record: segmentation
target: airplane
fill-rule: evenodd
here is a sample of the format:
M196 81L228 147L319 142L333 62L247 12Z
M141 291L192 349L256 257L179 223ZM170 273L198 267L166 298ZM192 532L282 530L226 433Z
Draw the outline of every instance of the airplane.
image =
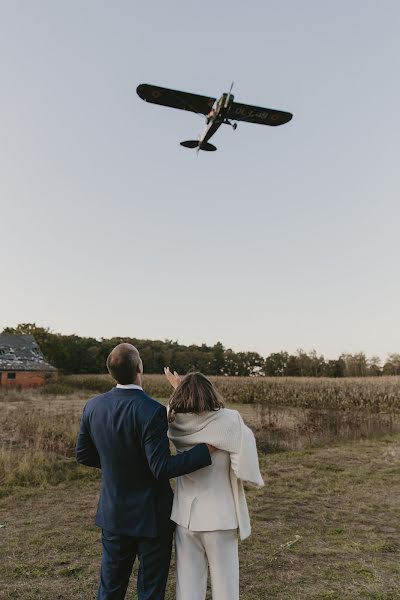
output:
M214 135L221 125L226 124L236 130L238 124L231 121L241 121L272 126L282 125L290 121L293 117L291 113L234 102L234 96L232 92L233 82L228 93L223 93L219 99L170 89L147 84L140 84L136 89L138 96L147 102L206 115L206 127L197 140L181 141L183 147L206 151L217 151L217 147L209 142L210 138Z

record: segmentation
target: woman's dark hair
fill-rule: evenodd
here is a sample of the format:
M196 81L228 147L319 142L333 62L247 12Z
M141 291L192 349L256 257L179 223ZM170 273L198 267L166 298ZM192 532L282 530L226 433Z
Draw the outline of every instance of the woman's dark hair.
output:
M181 382L174 391L169 403L169 408L168 419L170 423L174 421L176 413L191 413L198 414L209 411L216 411L224 407L224 401L209 379L200 372L191 372L182 378Z

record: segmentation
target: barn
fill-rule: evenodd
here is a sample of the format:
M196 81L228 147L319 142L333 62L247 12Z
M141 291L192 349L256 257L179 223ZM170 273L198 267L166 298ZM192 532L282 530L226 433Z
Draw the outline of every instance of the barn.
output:
M55 381L58 377L58 373L57 369L46 362L33 336L29 335L17 335L5 333L0 333L0 387L7 386L15 386L19 388L35 387L40 386L49 381Z

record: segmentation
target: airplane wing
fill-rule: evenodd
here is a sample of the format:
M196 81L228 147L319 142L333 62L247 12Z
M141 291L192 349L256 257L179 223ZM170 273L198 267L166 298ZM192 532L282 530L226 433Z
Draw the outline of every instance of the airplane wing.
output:
M155 86L146 84L142 84L137 87L137 92L140 97L147 102L155 103L156 104L189 111L206 115L209 113L216 100L216 98L209 97Z
M233 102L230 108L228 118L234 120L243 121L258 124L262 124L272 126L277 126L285 124L292 119L293 115L289 112L285 112L272 109L259 107Z

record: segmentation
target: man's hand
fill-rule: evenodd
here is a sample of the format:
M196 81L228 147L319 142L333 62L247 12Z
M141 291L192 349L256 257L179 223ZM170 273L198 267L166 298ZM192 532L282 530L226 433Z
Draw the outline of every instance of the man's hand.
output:
M211 454L216 451L219 449L217 448L216 447L209 444L206 444L210 453Z
M173 374L170 370L169 367L164 367L164 372L167 379L173 388L176 389L180 383L181 382L181 378L175 370Z

